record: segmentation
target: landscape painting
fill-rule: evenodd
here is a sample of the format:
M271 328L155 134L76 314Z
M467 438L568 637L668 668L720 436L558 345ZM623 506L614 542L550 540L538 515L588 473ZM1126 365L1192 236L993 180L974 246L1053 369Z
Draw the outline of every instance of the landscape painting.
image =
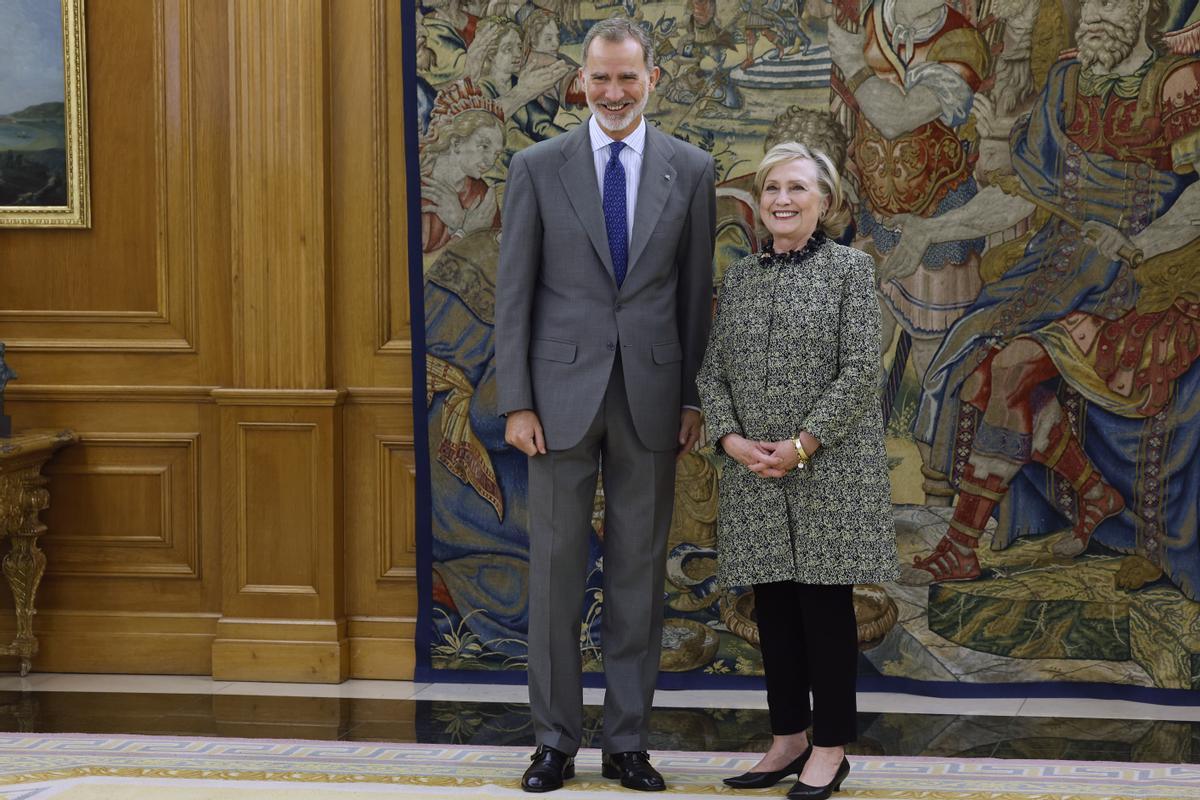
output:
M54 226L89 227L83 0L0 0L0 119L0 226Z

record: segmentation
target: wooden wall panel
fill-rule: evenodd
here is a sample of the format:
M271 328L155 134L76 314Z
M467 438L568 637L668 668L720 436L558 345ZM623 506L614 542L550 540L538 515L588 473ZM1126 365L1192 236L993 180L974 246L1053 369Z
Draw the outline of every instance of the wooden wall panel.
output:
M346 589L352 676L368 678L411 678L413 673L416 596L414 498L413 403L409 295L404 96L399 3L392 0L366 0L360 3L336 3L331 6L332 198L334 278L334 372L338 386L348 387L345 413L346 539L347 564Z
M399 3L394 0L366 0L358 3L335 3L331 9L331 137L334 300L333 338L336 356L332 366L338 386L397 388L412 385L407 239L406 154L404 146L404 91L401 68Z
M417 532L412 512L416 501L416 466L412 437L391 437L376 433L378 476L376 485L378 530L376 536L380 544L377 575L380 579L413 579L417 564Z
M385 129L379 132L378 139L387 146L390 156L386 173L389 216L389 227L393 232L389 245L384 297L388 324L382 328L386 339L383 350L398 355L411 355L411 323L408 261L407 218L409 205L407 175L410 157L416 159L417 153L407 153L405 146L405 97L407 89L404 81L402 37L398 10L395 3L387 3L388 13L377 15L376 25L382 29L386 48L372 66L386 83L385 96L388 100ZM409 383L407 373L402 383ZM386 5L378 0L376 6Z
M41 645L33 669L51 671L209 674L220 599L220 530L217 524L219 463L217 410L206 387L31 387L19 381L8 386L6 410L22 428L73 428L82 442L65 449L47 465L51 507L42 515L49 531L40 539L49 561L39 593L34 626ZM157 501L153 510L135 507L151 493ZM0 606L12 607L7 592L0 592ZM8 616L0 613L0 631Z
M350 654L345 639L343 591L344 551L341 490L342 448L341 395L335 391L218 390L213 393L221 407L222 448L222 616L214 649L214 677L336 682L346 678Z
M327 293L328 265L326 28L324 3L319 0L257 0L233 3L232 94L231 137L233 153L233 234L235 374L238 386L270 388L325 388L328 368Z
M0 269L7 275L0 320L6 323L6 341L13 351L102 352L193 352L196 346L198 253L196 238L205 221L197 219L198 166L192 132L195 106L216 111L196 97L195 70L203 67L192 62L193 8L188 2L157 3L150 7L130 0L120 0L87 9L89 50L88 75L93 209L93 228L89 231L17 231L6 233L6 246L0 254ZM149 91L129 92L129 85L149 87ZM106 47L104 43L120 39L120 47Z
M157 235L160 209L164 205L159 166L165 143L160 137L167 81L164 7L156 4L150 14L140 0L116 0L100 4L90 4L86 10L88 53L88 108L90 119L92 193L95 212L92 231L82 236L75 231L6 231L2 267L12 280L4 299L5 311L41 315L57 312L58 320L100 318L107 314L138 314L153 318L159 311ZM146 87L149 91L129 92L129 86ZM120 36L123 47L107 47ZM85 262L91 269L77 268Z
M227 378L229 353L229 294L228 21L226 4L186 0L117 0L87 6L88 84L93 225L90 230L6 230L0 254L0 337L8 346L8 359L27 385L191 385L221 382Z
M198 433L152 433L88 433L45 469L53 497L62 498L43 515L49 531L40 542L48 557L47 576L200 578Z
M317 594L315 561L320 525L315 506L320 493L321 468L317 424L304 422L279 423L238 421L237 425L236 478L237 591L245 594L313 595Z
M346 581L352 676L367 678L411 678L414 664L414 639L416 606L414 460L410 396L406 390L360 390L349 395L345 411L346 541L347 564L358 566L348 572Z
M7 231L0 255L0 338L20 379L8 387L7 408L19 428L72 427L82 438L48 467L52 495L44 544L51 563L39 595L35 628L43 645L34 670L197 673L229 678L311 681L412 677L416 605L412 394L400 0L213 0L114 0L87 6L93 228L79 231Z

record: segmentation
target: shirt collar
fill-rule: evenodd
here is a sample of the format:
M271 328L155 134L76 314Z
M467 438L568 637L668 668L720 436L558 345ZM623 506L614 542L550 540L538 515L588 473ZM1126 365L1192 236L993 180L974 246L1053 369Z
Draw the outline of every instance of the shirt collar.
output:
M606 147L615 141L600 126L593 113L588 122L591 145L593 152ZM646 120L644 114L636 129L621 141L639 155L642 157L645 144L646 134Z

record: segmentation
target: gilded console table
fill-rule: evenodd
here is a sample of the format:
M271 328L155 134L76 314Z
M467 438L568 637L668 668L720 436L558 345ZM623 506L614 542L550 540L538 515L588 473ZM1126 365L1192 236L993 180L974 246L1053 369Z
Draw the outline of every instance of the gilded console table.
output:
M10 549L3 559L2 569L13 595L16 615L16 637L10 645L0 645L0 655L19 656L21 676L27 675L38 649L38 643L32 629L36 593L46 565L46 558L37 544L37 539L46 529L38 514L49 506L49 493L46 487L47 479L41 475L42 467L57 449L77 441L78 437L71 431L40 431L34 430L0 439L0 536L11 539Z

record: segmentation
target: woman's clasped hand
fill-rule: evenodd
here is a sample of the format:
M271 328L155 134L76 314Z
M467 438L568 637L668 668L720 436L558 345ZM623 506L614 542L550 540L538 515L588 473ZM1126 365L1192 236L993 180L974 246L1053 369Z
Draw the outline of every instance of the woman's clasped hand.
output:
M801 460L792 439L771 442L752 440L731 432L721 439L721 446L730 457L761 477L768 478L779 478L783 477L798 467Z

